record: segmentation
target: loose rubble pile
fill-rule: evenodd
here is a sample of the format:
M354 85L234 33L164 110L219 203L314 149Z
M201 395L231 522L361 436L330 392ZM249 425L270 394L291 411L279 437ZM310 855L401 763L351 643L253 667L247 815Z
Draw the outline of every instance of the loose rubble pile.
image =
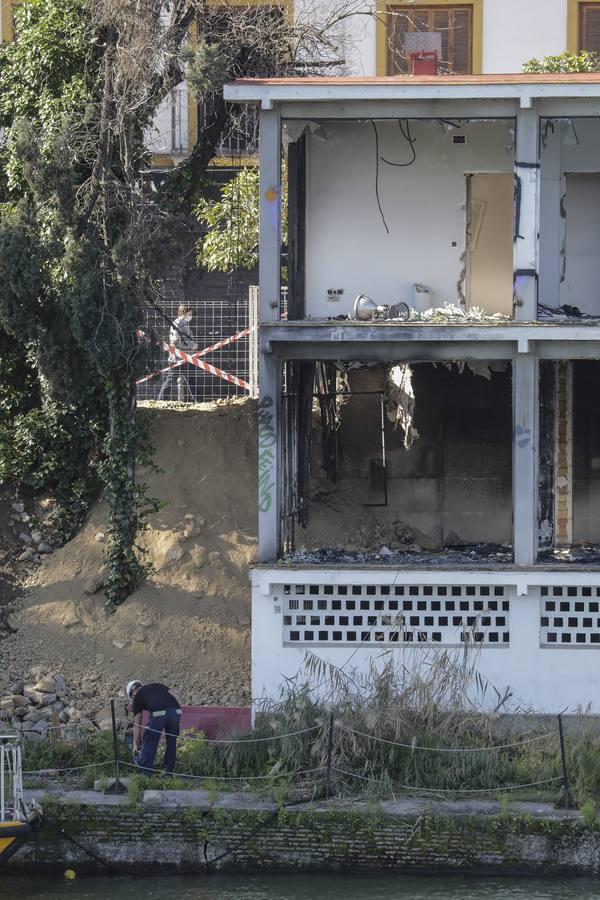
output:
M476 545L466 545L460 549L444 547L439 550L427 552L408 550L392 550L384 545L379 550L346 552L342 550L317 548L313 550L302 550L283 556L284 561L292 564L327 565L352 564L384 564L392 566L409 566L446 567L455 565L511 563L513 558L509 545L480 544Z
M24 502L14 502L12 506L13 512L11 516L13 529L19 542L25 546L19 557L19 561L41 562L42 556L53 553L57 541L56 537L52 532L52 500L46 499L39 502L41 515L30 514L26 511Z
M445 302L443 306L430 308L423 311L411 310L410 321L437 324L503 324L512 321L512 317L501 313L487 313L485 309L475 306L468 308Z
M572 563L587 565L596 565L600 564L600 545L586 542L563 547L548 547L540 549L538 557L540 562L553 564Z
M300 564L370 564L446 566L450 564L465 565L476 563L512 563L512 547L509 543L500 544L486 543L472 544L463 540L452 531L440 541L399 520L390 523L376 517L353 530L349 529L342 535L344 546L329 548L307 547L286 555L283 559Z
M78 709L71 704L65 678L60 674L49 673L37 666L30 670L31 683L14 682L6 692L0 696L0 728L4 728L6 723L10 725L11 730L22 733L25 740L34 743L50 737L65 739L80 731L110 728L110 722L96 723L88 718Z

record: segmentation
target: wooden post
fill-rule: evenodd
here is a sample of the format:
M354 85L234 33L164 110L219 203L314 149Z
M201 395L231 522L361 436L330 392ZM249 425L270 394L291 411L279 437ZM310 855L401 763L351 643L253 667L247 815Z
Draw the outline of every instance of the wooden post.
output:
M105 793L110 794L122 794L127 792L127 788L120 782L120 767L117 730L114 699L111 698L111 712L113 743L113 747L115 774L115 782L107 788Z
M329 719L328 744L326 768L326 799L329 799L331 790L332 759L333 749L334 721L334 715L331 711Z
M571 546L573 538L573 391L573 363L569 360L563 360L556 363L554 438L554 500L555 546Z
M561 758L563 785L562 794L559 805L564 808L575 808L575 804L570 791L568 776L564 738L562 719L562 715L558 714L558 721Z

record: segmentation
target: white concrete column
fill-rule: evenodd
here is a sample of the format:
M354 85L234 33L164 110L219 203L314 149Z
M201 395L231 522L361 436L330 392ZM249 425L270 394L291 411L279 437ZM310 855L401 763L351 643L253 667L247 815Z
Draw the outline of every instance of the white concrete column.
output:
M513 533L514 563L521 565L533 565L537 557L539 532L538 515L539 424L539 365L535 349L525 353L515 352L513 362Z
M280 548L281 414L281 365L278 360L261 349L259 363L258 452L259 561L276 561ZM280 317L281 233L281 123L279 109L260 110L260 227L259 240L260 254L259 277L259 324L278 321Z
M259 272L259 322L277 321L280 317L281 238L281 122L279 109L261 110L259 143L260 153L260 219L259 242L260 257Z
M539 265L539 302L552 307L559 307L561 277L564 264L564 248L563 244L564 222L561 212L562 181L561 176L561 139L559 126L556 122L554 127L545 129L542 123L542 134L546 130L545 145L540 151L541 158L540 181L540 222L544 222L540 232Z
M277 560L280 550L280 533L281 507L280 503L282 426L281 417L281 363L271 354L261 353L259 377L258 426L258 503L259 562L271 562Z
M539 120L535 108L519 110L517 115L515 153L515 233L513 263L514 279L515 320L532 321L537 318L537 290L539 246L538 232L539 214L539 182L540 178L539 157Z

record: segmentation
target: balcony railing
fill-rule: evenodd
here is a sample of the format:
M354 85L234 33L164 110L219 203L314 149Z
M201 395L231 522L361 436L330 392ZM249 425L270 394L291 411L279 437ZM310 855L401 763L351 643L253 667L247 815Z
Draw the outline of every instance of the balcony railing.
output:
M259 117L257 107L232 105L230 109L229 127L217 149L217 156L224 157L249 156L258 153L258 143ZM199 107L199 124L201 129L203 123L211 119L214 105L210 99L206 99Z

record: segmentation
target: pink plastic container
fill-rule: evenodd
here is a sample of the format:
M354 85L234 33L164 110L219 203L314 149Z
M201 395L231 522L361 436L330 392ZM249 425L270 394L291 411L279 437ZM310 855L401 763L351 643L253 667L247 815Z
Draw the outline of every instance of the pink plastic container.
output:
M202 731L208 739L213 740L226 738L232 735L243 735L251 729L251 708L203 706L181 706L182 712L180 723L180 733L189 730ZM143 717L143 724L147 723L149 715L146 711Z

